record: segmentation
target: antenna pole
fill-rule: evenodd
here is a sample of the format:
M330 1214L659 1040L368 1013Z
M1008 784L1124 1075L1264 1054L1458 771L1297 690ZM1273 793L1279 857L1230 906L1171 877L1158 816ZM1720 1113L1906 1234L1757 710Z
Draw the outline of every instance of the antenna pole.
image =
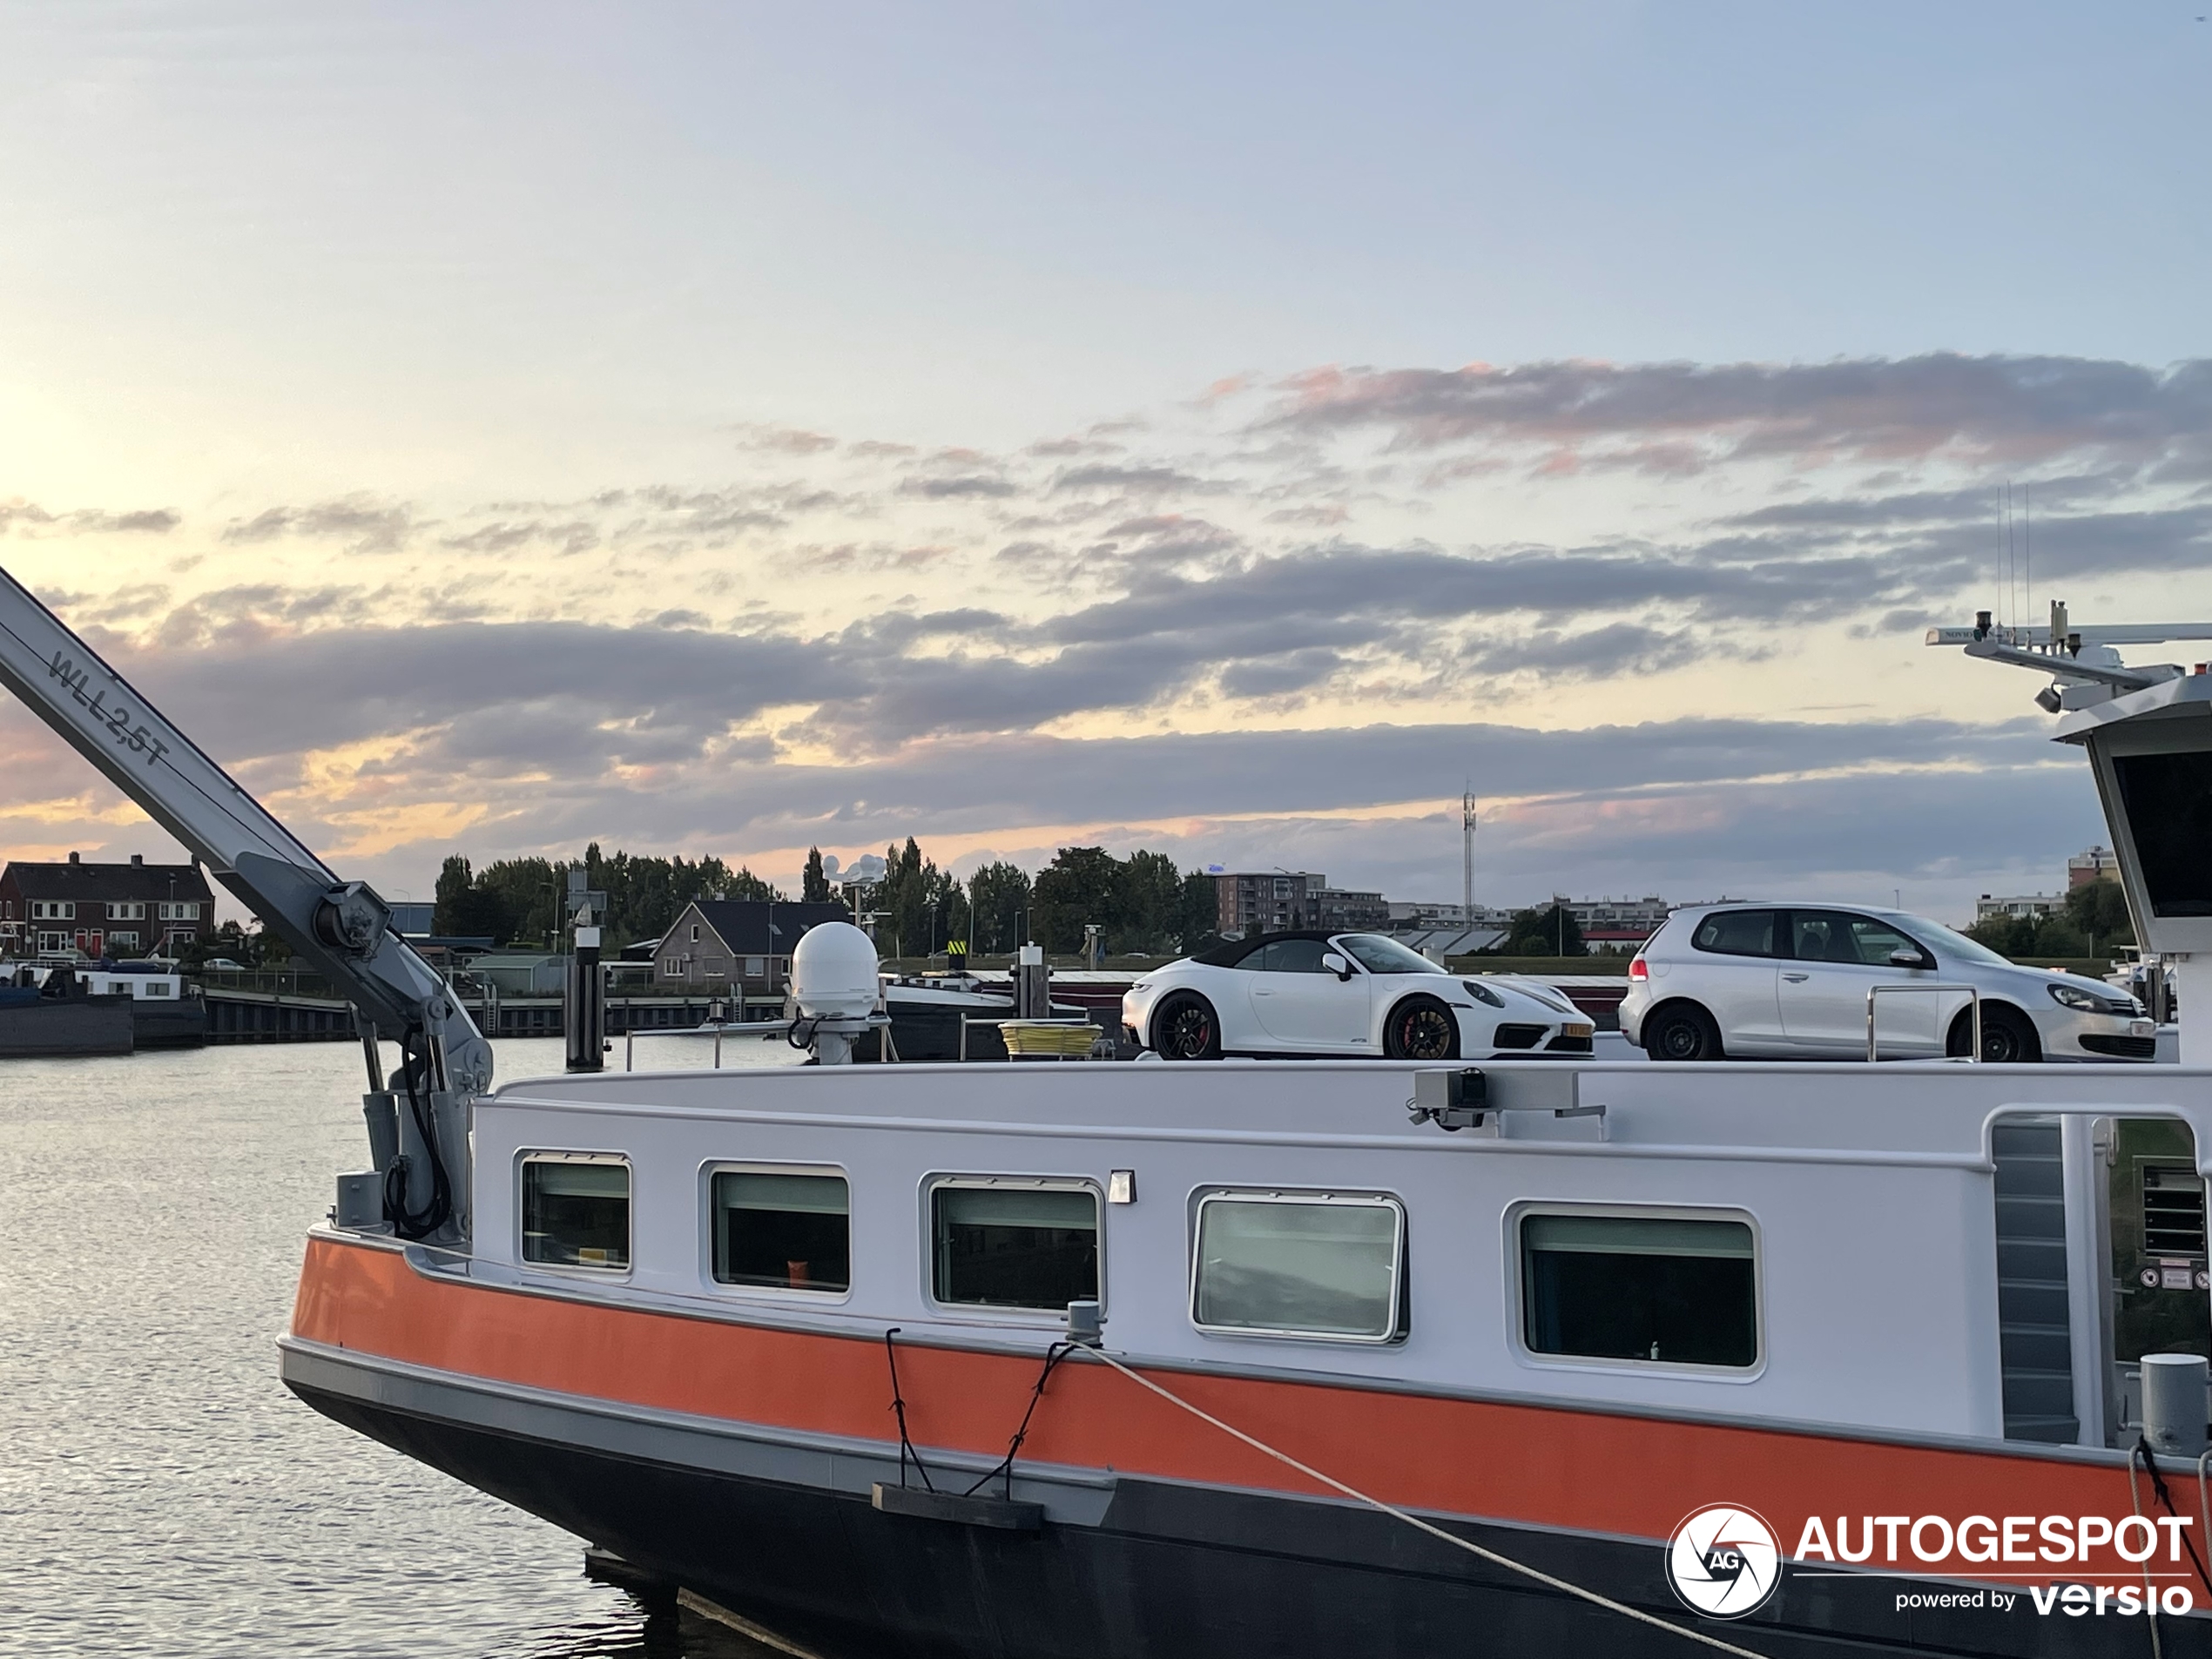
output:
M1474 858L1477 817L1475 798L1469 788L1462 795L1463 863L1463 895L1462 922L1465 927L1473 927Z

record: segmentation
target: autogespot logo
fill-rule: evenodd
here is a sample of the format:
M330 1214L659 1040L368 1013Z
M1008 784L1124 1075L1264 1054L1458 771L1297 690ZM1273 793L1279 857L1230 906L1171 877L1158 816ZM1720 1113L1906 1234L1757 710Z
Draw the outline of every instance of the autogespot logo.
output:
M1780 1581L1780 1551L1775 1533L1757 1513L1738 1506L1716 1505L1696 1511L1679 1524L1667 1544L1666 1576L1677 1596L1694 1612L1715 1618L1738 1618L1755 1611L1772 1595Z

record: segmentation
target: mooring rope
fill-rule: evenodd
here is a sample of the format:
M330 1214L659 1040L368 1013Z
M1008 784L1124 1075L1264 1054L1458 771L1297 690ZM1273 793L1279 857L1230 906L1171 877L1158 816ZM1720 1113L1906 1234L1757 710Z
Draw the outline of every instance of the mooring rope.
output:
M1130 1367L1107 1352L1086 1345L1075 1347L1073 1352L1101 1361L1145 1389L1224 1433L1327 1487L1487 1562L1632 1620L1743 1659L1767 1659L1767 1656L1645 1612L1512 1559L1469 1541L1324 1474L1210 1413Z

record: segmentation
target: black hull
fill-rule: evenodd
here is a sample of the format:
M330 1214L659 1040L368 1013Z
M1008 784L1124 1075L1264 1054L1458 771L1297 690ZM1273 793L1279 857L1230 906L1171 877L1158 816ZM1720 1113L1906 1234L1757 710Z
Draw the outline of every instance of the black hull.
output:
M864 1495L608 1453L410 1412L290 1379L314 1408L361 1433L836 1659L1440 1659L1473 1654L1543 1659L1584 1654L1677 1659L1712 1649L1530 1582L1370 1511L1337 1503L1130 1479L1119 1480L1098 1523L1013 1532L877 1511ZM2024 1593L2009 1610L1898 1611L1898 1593L1950 1588L1921 1578L1797 1576L1793 1569L1779 1595L1752 1617L1697 1628L1773 1659L1928 1653L2004 1656L2143 1655L2150 1642L2141 1617L2039 1615ZM1661 1550L1649 1542L1464 1523L1454 1530L1511 1558L1681 1624L1690 1622L1662 1581ZM2176 1659L2212 1656L2212 1620L2161 1616L2163 1651Z

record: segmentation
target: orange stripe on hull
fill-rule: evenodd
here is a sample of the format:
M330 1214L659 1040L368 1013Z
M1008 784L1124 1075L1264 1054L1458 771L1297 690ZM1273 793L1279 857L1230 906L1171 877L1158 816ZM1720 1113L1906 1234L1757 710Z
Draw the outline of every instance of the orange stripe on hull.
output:
M1276 1380L1160 1370L1159 1379L1202 1408L1372 1495L1410 1508L1577 1531L1663 1540L1689 1511L1716 1502L1746 1505L1764 1514L1791 1551L1809 1515L1854 1518L1872 1515L2128 1515L2132 1511L2125 1470L1994 1451L1984 1453ZM568 1301L422 1276L395 1251L317 1237L309 1241L292 1329L300 1339L456 1375L759 1426L897 1443L881 1343ZM1074 1361L1056 1370L1022 1455L1029 1461L1271 1492L1325 1495L1299 1477L1102 1368ZM920 1446L1000 1456L1022 1412L1042 1358L900 1345L900 1372L912 1436ZM2087 1567L1996 1561L1981 1571L2099 1576L2138 1573L2105 1548ZM1966 1575L1957 1556L1934 1568L1915 1561L1901 1536L1894 1565L1878 1547L1868 1566Z

